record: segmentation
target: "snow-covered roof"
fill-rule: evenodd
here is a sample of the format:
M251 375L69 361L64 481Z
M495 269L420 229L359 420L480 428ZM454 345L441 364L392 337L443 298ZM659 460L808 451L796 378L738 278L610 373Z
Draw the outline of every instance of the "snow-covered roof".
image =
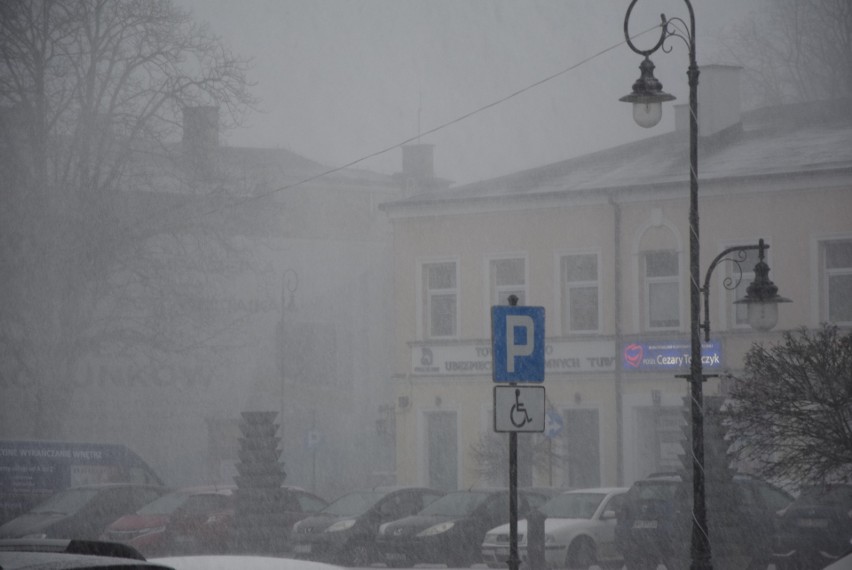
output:
M852 105L847 101L844 105L814 104L766 108L744 113L741 122L710 137L699 137L699 178L702 184L723 183L728 180L836 172L852 173ZM689 132L679 130L578 157L496 178L450 188L445 191L421 194L382 205L390 212L400 209L416 211L419 206L448 205L479 201L510 200L548 196L568 197L634 189L643 187L661 190L673 186L682 187L689 177Z

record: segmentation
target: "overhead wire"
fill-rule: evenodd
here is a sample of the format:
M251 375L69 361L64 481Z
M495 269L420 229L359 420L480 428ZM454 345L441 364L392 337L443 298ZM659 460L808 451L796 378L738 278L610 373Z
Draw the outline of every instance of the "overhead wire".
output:
M267 191L241 197L206 211L197 213L199 217L213 214L227 208L236 207L251 201L268 197L277 193L292 189L349 168L418 140L425 136L438 132L506 102L576 69L625 44L627 40L622 40L603 49L587 57L568 67L543 78L493 101L426 130L421 132L418 125L418 133L405 139L335 167L330 168L292 183L277 187ZM658 23L632 36L631 39L638 38L663 25Z

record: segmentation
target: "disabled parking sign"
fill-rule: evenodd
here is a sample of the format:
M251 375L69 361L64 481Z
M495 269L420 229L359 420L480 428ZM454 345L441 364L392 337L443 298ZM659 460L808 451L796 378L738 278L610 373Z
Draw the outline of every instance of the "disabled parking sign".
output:
M544 432L546 423L545 404L545 386L494 385L493 389L494 401L494 432Z
M526 306L508 306L502 305L491 307L492 331L492 369L493 381L500 383L543 382L545 370L545 316L544 307Z

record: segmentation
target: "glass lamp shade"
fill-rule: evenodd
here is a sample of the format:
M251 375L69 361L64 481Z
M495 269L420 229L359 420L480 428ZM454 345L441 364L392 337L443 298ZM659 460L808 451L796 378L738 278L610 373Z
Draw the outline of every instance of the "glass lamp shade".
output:
M776 326L778 318L778 303L773 301L766 302L754 302L748 303L747 310L747 316L748 322L752 329L763 332L769 331Z
M633 105L633 116L634 120L640 127L649 128L656 126L660 122L662 115L662 104L659 102L635 102Z
M779 303L792 302L788 299L777 295L778 288L769 278L769 268L764 259L764 251L766 246L761 238L759 248L759 262L754 266L755 279L747 288L745 297L735 302L734 304L747 304L747 318L750 326L755 330L764 332L773 329L777 323Z
M654 63L646 56L640 65L641 76L633 84L631 93L618 100L633 104L633 116L636 123L643 128L651 128L660 122L662 115L662 102L674 100L674 96L662 91L662 84L653 76Z

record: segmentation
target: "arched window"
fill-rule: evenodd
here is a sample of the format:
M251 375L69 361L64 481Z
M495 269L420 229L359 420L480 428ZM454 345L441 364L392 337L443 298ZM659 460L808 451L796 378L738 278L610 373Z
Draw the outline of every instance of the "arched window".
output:
M640 329L648 331L679 330L682 324L681 279L681 250L679 237L674 227L664 221L660 210L655 210L652 214L650 223L639 230L635 244L638 274L638 303L640 323Z

